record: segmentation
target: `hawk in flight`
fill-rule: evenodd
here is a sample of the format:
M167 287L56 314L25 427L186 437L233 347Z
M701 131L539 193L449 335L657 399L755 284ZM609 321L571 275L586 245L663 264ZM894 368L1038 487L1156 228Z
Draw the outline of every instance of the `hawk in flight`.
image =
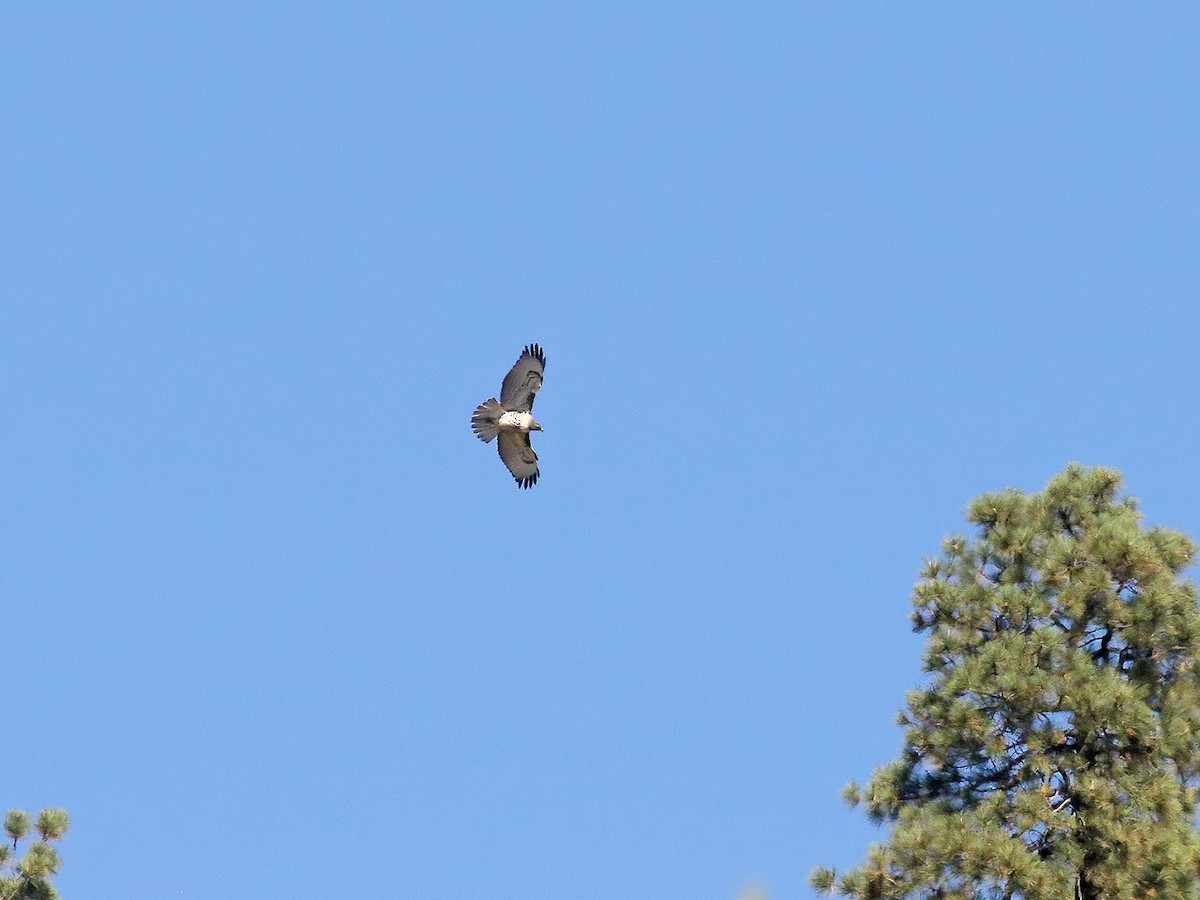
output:
M499 401L492 397L477 407L471 419L471 426L477 436L486 443L496 439L500 457L514 477L519 487L525 489L532 487L539 478L538 458L531 445L530 432L543 430L531 414L535 396L542 384L545 361L543 350L535 343L525 347L520 357L503 380Z

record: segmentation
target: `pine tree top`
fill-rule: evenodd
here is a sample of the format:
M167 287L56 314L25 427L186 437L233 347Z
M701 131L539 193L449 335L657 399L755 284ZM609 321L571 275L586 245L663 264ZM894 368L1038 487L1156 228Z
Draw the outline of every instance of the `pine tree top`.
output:
M1035 495L1011 489L978 497L967 509L976 534L948 536L939 557L926 561L913 594L913 627L929 635L923 658L930 682L910 692L900 719L906 730L902 754L875 773L866 788L850 785L847 799L864 802L871 819L891 825L890 841L872 849L865 864L839 878L830 869L813 872L817 888L860 898L963 897L1107 898L1186 897L1196 894L1200 849L1192 824L1200 765L1200 617L1194 584L1182 574L1195 559L1196 545L1179 531L1143 527L1135 499L1121 496L1121 477L1115 470L1071 465Z

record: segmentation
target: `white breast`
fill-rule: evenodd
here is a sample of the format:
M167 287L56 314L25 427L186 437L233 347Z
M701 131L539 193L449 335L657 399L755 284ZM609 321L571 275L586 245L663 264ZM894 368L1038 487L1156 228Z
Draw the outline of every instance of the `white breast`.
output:
M499 427L519 429L528 432L533 421L532 415L527 412L505 412L500 417L498 421Z

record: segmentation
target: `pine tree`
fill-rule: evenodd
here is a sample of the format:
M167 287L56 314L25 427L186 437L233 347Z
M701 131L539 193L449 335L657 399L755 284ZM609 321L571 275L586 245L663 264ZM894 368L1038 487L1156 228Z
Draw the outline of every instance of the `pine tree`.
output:
M1200 894L1200 844L1194 824L1200 757L1200 622L1195 585L1181 574L1194 560L1197 545L1176 530L1142 527L1135 499L1121 496L1119 472L1072 464L1039 494L1010 490L978 497L968 508L968 520L978 528L977 537L950 536L940 558L927 561L914 591L913 628L929 635L923 658L929 685L909 692L898 722L906 729L901 756L875 771L865 789L850 783L844 793L851 805L862 801L871 820L890 825L888 841L871 847L863 864L842 874L819 866L809 878L817 891L870 900L921 898L1061 900L1179 900Z
M18 844L28 836L31 826L29 813L19 809L10 809L4 817L4 828L12 845L0 844L0 900L56 900L59 896L49 878L57 873L60 863L58 853L51 843L62 838L69 825L69 817L64 809L48 808L40 811L32 823L41 837L30 844L20 859L15 858Z

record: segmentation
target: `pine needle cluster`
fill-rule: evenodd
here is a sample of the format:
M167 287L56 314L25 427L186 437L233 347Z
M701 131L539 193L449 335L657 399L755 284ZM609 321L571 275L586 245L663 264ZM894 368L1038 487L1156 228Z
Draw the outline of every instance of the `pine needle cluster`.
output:
M49 879L59 870L60 860L57 850L52 844L63 837L69 825L69 817L65 809L49 808L40 811L34 821L25 810L11 809L5 814L3 824L10 843L0 843L0 900L58 900L59 895ZM39 837L28 845L23 855L17 857L18 844L30 836L31 828L36 829Z
M888 842L870 847L865 861L845 874L818 867L809 880L818 891L868 900L935 898L962 900L1174 900L1199 896L1200 844L1194 824L1200 759L1200 618L1195 585L1182 574L1195 558L1197 545L1176 530L1143 527L1135 499L1122 496L1119 472L1072 464L1037 494L1010 490L978 497L967 510L977 536L950 536L939 558L927 561L913 595L913 628L929 635L923 657L929 685L910 692L898 720L906 731L901 756L876 771L866 786L848 785L844 796L890 829Z

